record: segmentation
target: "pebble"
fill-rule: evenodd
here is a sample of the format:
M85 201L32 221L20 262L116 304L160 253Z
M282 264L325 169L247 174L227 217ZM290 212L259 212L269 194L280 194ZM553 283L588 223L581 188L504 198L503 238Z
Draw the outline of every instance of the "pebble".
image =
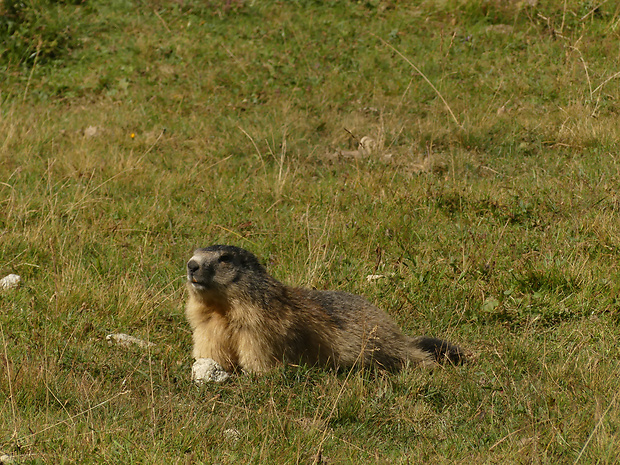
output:
M218 364L215 360L208 358L199 358L194 362L192 369L192 379L195 383L200 384L207 382L215 382L220 383L225 381L230 378L230 374L225 371L222 366Z
M125 347L136 346L143 348L148 348L156 346L154 343L147 341L122 333L114 333L106 336L106 339L110 345L117 344Z
M20 285L21 281L21 277L19 275L15 274L9 274L0 280L0 289L12 289L16 288Z

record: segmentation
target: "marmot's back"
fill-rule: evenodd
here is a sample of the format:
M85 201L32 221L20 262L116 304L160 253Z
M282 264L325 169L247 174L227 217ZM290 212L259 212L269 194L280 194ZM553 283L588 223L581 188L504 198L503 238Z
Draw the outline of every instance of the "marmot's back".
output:
M308 291L308 297L320 303L328 318L333 322L338 343L334 347L338 357L336 364L343 366L378 364L387 369L400 368L405 361L410 360L415 363L420 362L432 362L430 355L410 348L410 338L403 334L399 328L389 316L362 297L344 292L336 291Z
M212 358L229 370L239 367L245 370L263 372L282 362L295 364L300 363L329 365L339 367L378 365L387 369L400 369L405 363L430 364L447 359L456 363L463 361L462 351L440 339L426 338L411 338L403 334L390 317L362 297L338 291L320 291L286 286L269 275L253 254L243 249L231 246L213 246L196 250L187 267L189 298L186 314L193 330L194 358Z

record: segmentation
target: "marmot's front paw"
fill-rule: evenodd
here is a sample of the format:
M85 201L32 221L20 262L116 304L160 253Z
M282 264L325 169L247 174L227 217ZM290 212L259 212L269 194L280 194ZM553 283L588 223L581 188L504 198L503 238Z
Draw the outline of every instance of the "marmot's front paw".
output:
M199 358L194 363L192 367L192 379L195 383L200 384L207 382L216 382L220 383L225 381L231 376L215 360L208 358Z

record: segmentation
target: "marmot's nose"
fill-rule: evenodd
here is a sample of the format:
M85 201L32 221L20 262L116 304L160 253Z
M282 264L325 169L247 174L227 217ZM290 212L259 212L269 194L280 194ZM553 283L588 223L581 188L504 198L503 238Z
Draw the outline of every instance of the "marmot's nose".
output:
M196 260L191 259L188 263L187 266L188 270L193 273L197 271L200 267L200 266Z

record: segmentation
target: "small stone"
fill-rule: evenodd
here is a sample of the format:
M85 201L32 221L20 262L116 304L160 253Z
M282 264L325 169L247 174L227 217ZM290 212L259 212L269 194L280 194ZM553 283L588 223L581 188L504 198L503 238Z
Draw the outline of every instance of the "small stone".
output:
M233 428L229 428L223 431L223 433L224 437L229 440L233 441L237 441L241 439L241 434L237 429Z
M377 145L374 139L368 136L365 136L360 140L358 149L361 156L367 156L373 153L377 147Z
M377 281L381 279L394 277L396 275L393 273L387 273L385 274L374 274L368 275L367 274L366 279L368 282L372 282Z
M84 136L88 138L90 138L94 137L98 134L99 130L99 128L95 126L88 126L84 131Z
M110 345L116 344L124 347L137 346L143 348L150 348L155 346L155 344L151 342L147 341L122 333L114 333L106 336L106 339Z
M21 281L21 277L19 275L15 274L10 274L5 277L1 279L0 280L0 289L12 289L16 288L20 285Z
M218 364L215 360L208 358L199 358L194 363L192 367L192 379L195 383L200 384L207 382L215 382L220 383L225 381L230 378L230 374L225 371L222 366Z

